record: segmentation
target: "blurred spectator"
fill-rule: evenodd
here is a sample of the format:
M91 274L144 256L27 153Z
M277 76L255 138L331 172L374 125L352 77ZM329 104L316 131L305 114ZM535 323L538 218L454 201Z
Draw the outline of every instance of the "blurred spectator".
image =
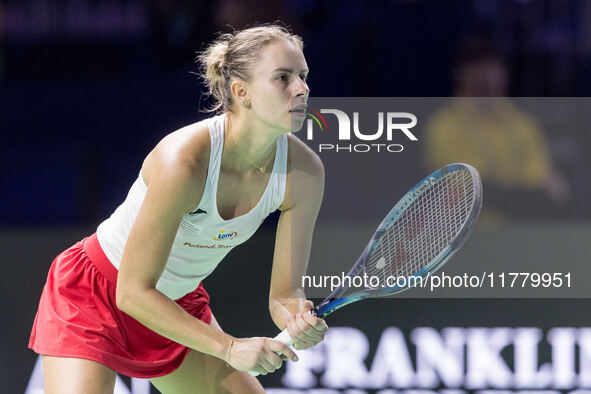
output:
M233 29L239 29L255 23L275 22L279 20L292 28L297 34L301 28L298 24L291 4L283 0L268 0L259 7L247 2L232 0L219 0L215 1L199 0L190 1L176 0L151 0L149 9L152 31L152 36L161 64L172 68L186 65L193 62L195 55L195 51L203 49L202 45L216 32L221 31L226 32Z
M149 7L152 31L152 35L161 64L171 67L184 66L193 62L196 50L200 49L201 44L209 39L213 33L212 16L215 2L199 0L189 2L178 0L152 0Z
M232 0L219 0L214 2L215 6L213 13L213 21L216 30L223 31L227 31L228 27L238 29L257 23L280 22L290 27L295 34L300 34L301 27L298 22L293 6L290 2L283 0L267 0L256 6L248 2Z
M453 162L465 162L477 167L482 177L485 190L485 201L482 217L483 221L490 224L505 221L508 217L536 218L560 214L570 199L570 187L564 176L555 169L545 137L536 119L519 109L506 97L508 89L508 70L503 59L485 39L471 38L462 45L455 67L454 82L455 88L454 95L462 98L454 99L434 114L428 123L422 145L424 165L431 170Z

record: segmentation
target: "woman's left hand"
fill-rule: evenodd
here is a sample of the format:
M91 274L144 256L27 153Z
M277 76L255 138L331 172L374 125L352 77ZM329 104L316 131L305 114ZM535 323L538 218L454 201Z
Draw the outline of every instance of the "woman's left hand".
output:
M317 344L323 340L328 330L328 326L323 319L315 316L308 312L314 307L313 302L306 300L303 306L303 310L296 314L292 315L288 318L286 326L289 333L294 342L293 348L300 351L311 347Z

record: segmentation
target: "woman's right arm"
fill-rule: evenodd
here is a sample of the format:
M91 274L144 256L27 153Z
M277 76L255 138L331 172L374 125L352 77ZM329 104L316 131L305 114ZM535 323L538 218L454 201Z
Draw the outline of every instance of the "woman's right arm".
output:
M117 283L117 307L147 327L161 335L195 350L223 359L237 369L265 374L273 371L281 366L281 360L275 352L282 353L293 359L296 355L282 343L266 338L252 338L238 339L212 327L189 314L176 303L156 289L156 284L164 269L183 214L193 209L196 204L196 191L203 190L205 171L188 156L159 154L156 150L150 166L150 176L148 188L145 198L129 234L120 265Z

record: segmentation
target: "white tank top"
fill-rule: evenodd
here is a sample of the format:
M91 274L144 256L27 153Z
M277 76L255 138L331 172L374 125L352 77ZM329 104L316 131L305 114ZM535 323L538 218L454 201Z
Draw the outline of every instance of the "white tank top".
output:
M211 138L211 150L205 186L202 198L195 210L183 216L164 270L156 286L157 289L173 300L180 298L197 288L201 281L211 273L231 249L249 239L256 231L264 219L281 205L285 195L288 149L287 135L282 135L277 139L276 152L271 176L263 195L255 207L246 214L225 221L219 214L216 201L217 190L224 138L224 114L206 120ZM143 181L140 171L125 200L110 217L98 226L97 236L104 253L115 267L119 268L126 240L145 196L147 187Z

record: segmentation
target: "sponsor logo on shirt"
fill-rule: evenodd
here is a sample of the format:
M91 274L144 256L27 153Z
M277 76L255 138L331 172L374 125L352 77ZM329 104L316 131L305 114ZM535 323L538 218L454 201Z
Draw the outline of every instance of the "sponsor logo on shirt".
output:
M207 245L195 244L188 242L184 242L183 246L187 246L193 248L213 249L225 249L234 247L234 245L224 245L220 244L214 245Z
M238 234L238 233L234 231L230 231L220 230L220 231L213 239L213 240L218 241L224 241L234 239Z

